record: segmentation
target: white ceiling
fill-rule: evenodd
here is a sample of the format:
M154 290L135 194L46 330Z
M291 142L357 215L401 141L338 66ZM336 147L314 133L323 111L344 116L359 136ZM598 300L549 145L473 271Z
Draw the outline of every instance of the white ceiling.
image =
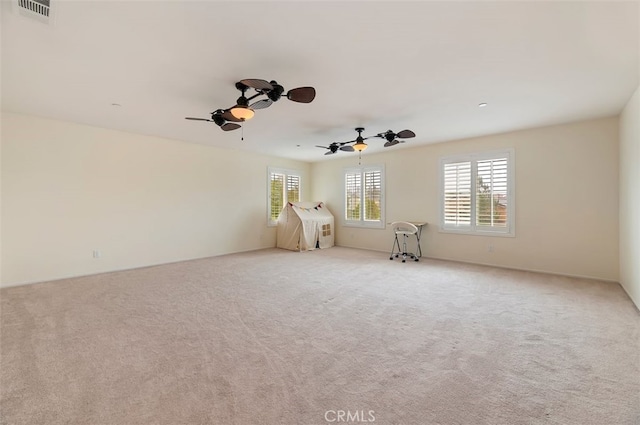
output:
M16 112L225 148L242 149L307 161L316 161L356 154L344 152L329 156L314 146L355 139L354 127L365 127L365 136L389 130L412 129L418 136L394 147L383 148L383 139L371 139L366 153L619 114L639 83L639 2L486 2L428 2L228 1L52 1L53 21L50 25L16 14L14 3L2 0L2 110ZM311 104L296 103L284 98L245 123L243 142L240 130L224 132L213 123L184 120L186 116L207 118L214 109L231 107L239 95L233 84L243 78L275 79L287 89L308 85L316 87L317 97Z

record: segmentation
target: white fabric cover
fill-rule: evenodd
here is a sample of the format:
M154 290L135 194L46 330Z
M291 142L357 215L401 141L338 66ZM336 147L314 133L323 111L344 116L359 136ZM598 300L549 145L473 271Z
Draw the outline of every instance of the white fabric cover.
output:
M293 203L289 203L284 207L279 216L277 222L277 247L295 251L307 251L314 250L317 243L320 248L326 248L334 246L334 217L326 207L323 202L297 202Z

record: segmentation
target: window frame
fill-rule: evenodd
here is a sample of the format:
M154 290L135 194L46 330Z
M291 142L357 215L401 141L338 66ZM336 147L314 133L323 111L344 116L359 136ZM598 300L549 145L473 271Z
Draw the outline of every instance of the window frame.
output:
M374 228L385 228L385 201L386 197L385 188L385 168L382 163L381 165L371 165L345 168L343 171L343 206L344 210L342 216L343 225L347 227ZM360 218L357 220L347 218L347 195L346 180L348 175L353 174L360 174L360 199L366 199L364 180L365 181L364 174L368 172L380 172L380 220L365 220L365 208L366 202L361 202L360 209Z
M272 219L271 213L272 205L272 198L271 187L272 175L276 174L284 176L283 195L283 207L289 202L288 195L288 181L290 176L298 177L298 191L299 199L291 202L299 202L302 198L302 175L298 170L272 167L268 167L267 180L267 223L268 227L275 227L277 224L277 219Z
M439 171L439 208L440 212L439 223L439 231L443 233L504 237L515 237L515 148L506 148L498 150L446 156L440 158ZM507 193L506 197L507 203L506 227L489 227L476 225L477 195L477 186L473 183L478 181L478 162L498 159L507 158ZM470 189L471 199L470 222L469 226L458 226L445 223L445 166L448 164L469 162L471 166Z

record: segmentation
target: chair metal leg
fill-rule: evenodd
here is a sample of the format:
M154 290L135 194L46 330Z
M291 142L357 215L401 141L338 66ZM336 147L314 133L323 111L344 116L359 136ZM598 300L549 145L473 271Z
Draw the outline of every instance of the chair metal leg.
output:
M390 256L389 260L393 260L394 255L394 253L397 259L399 252L400 254L400 246L398 238L398 236L396 233ZM398 249L397 254L395 251L396 245Z
M403 243L401 255L402 255L402 263L406 262L407 257L409 257L415 261L419 261L419 260L418 256L414 253L408 251L407 246L407 237L408 237L405 233L403 236ZM398 248L400 251L399 242L398 244ZM396 241L397 239L397 234L396 236ZM397 254L396 257L398 256Z
M407 237L405 233L403 236L403 243L402 258L402 262L404 263L406 262L407 252Z

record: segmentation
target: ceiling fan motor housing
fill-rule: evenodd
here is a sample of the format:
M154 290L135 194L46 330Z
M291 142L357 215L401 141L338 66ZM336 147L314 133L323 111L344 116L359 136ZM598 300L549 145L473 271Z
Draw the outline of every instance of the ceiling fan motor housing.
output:
M226 120L220 115L222 115L222 111L218 110L213 113L211 117L215 124L219 126L221 126L226 123L225 122Z
M284 91L284 87L280 85L274 80L273 79L270 83L273 87L273 89L267 92L267 94L268 98L275 102L280 99L281 96Z

